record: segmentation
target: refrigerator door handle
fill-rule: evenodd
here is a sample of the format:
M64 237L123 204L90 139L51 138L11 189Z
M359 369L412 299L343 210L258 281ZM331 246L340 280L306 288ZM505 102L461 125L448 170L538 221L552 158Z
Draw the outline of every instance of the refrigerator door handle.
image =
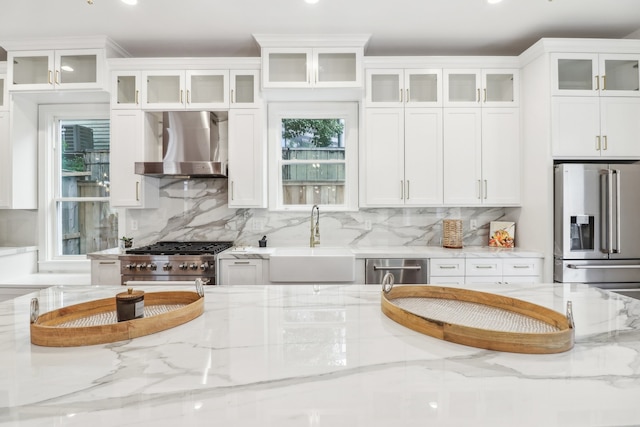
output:
M620 226L621 220L621 199L620 201L621 171L619 170L613 170L613 177L615 177L616 186L615 191L615 207L616 211L615 216L615 234L616 238L615 245L615 249L612 244L611 251L613 253L621 253L621 230Z
M610 174L610 170L606 169L600 171L600 211L600 219L601 241L600 248L603 253L611 253L611 234L609 230L611 225L611 217L609 212L611 208L609 187L611 183Z
M605 251L610 254L614 253L613 248L613 196L613 182L612 171L608 168L605 173L606 185L605 189L606 193L605 201L606 205L605 209L606 209L605 215L606 223L605 234L606 232L606 244Z
M567 264L567 268L579 270L582 269L586 270L591 269L640 269L640 265L627 265L623 264L617 265L619 264L607 265L585 265Z

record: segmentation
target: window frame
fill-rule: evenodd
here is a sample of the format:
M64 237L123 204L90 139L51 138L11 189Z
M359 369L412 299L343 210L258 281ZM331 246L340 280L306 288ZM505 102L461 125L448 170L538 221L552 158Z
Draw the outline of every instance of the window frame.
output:
M39 225L39 271L62 272L90 272L90 261L85 254L75 255L66 255L58 254L59 241L58 231L59 219L56 205L60 203L77 201L81 202L104 201L109 202L109 197L62 197L60 193L61 174L60 137L60 121L86 119L105 119L110 120L110 111L109 104L43 104L38 107L38 114L39 178Z
M283 200L284 194L283 190L282 169L283 164L291 164L282 160L282 119L344 119L345 123L344 134L345 158L345 200L343 204L325 204L319 205L325 211L358 211L358 171L359 121L359 106L357 102L278 102L268 104L268 147L269 211L306 211L311 209L312 204L298 205L284 205ZM335 161L326 161L326 163L340 163ZM307 161L312 164L318 161ZM300 160L301 164L306 162Z

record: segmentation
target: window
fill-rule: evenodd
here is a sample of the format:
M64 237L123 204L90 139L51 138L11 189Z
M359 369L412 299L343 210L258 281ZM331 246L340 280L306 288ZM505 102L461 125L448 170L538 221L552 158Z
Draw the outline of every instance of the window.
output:
M45 250L47 260L85 260L85 254L118 246L118 227L117 214L109 207L110 171L109 157L110 141L110 128L107 108L81 106L77 107L64 105L56 108L42 106L40 110L42 114L41 124L46 130L44 139L41 143L45 148L45 179L41 180L46 229L44 238L47 243Z
M353 103L275 103L269 105L269 130L270 182L277 185L271 185L270 204L272 208L280 210L308 209L316 203L331 210L357 210L357 169L358 137L357 104Z

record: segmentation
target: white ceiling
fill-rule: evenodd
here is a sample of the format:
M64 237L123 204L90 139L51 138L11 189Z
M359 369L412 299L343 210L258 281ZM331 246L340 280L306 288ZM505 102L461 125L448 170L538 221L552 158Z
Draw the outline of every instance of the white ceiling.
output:
M575 37L624 38L635 32L635 38L640 38L640 0L505 0L495 6L483 0L321 0L315 5L308 5L302 0L141 0L136 6L128 6L117 0L95 0L92 6L85 0L0 0L0 40L25 38L107 35L135 57L176 56L259 56L259 49L251 34L371 34L365 55L517 55L542 37Z

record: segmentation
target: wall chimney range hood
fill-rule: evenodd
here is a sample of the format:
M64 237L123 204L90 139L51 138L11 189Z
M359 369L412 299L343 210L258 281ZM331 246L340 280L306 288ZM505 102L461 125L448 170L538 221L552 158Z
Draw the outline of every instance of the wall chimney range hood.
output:
M218 113L206 111L173 111L162 113L163 158L162 162L135 162L135 174L158 177L195 178L200 177L204 178L227 177L227 165L228 161L226 131L226 112Z

